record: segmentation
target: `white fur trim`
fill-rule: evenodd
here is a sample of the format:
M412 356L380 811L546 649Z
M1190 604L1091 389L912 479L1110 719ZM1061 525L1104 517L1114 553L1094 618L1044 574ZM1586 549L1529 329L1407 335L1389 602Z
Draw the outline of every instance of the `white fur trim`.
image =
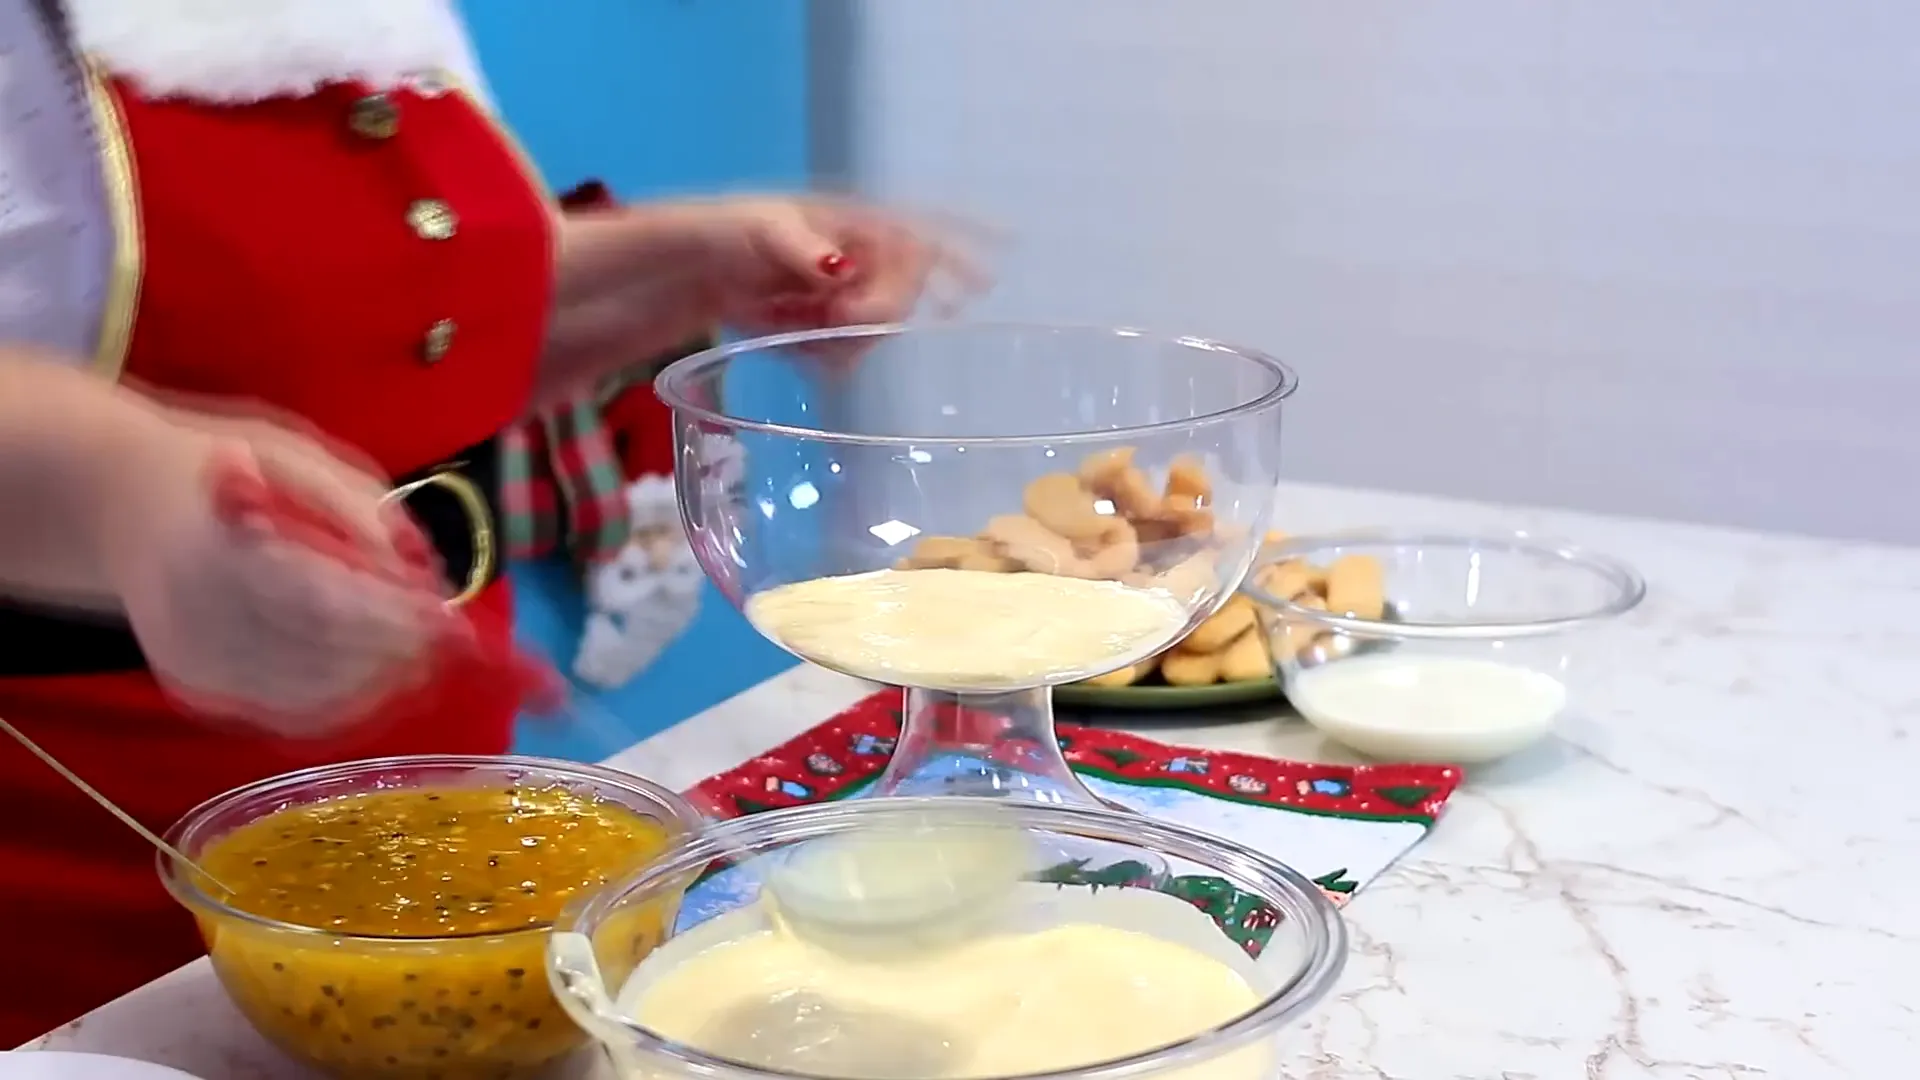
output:
M442 70L466 82L474 76L470 47L450 0L65 0L75 47L114 74L130 78L145 95L234 103L308 94L326 83L356 81L383 88L397 87Z

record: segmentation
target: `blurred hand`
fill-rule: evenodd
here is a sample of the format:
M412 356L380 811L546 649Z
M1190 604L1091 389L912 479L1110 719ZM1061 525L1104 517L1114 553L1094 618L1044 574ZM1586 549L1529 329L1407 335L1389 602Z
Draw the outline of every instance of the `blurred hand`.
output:
M374 473L347 463L312 438L262 420L178 413L105 497L101 551L127 617L162 686L195 711L296 737L318 736L351 724L428 672L430 651L467 634L465 622L446 608L430 547L400 508L383 503L386 483ZM289 537L278 498L309 510L308 529Z
M950 314L990 283L970 251L981 238L977 231L847 201L822 198L763 198L718 201L704 206L696 228L712 301L722 322L751 332L766 333L905 320L928 301L937 314Z

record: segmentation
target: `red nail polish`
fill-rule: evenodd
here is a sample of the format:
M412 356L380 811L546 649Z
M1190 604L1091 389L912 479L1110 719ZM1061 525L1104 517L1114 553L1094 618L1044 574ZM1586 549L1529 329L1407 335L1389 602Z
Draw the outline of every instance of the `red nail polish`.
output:
M390 525L390 535L395 551L403 561L415 565L429 565L436 553L424 534L410 519L393 520Z
M834 278L842 276L851 269L851 261L841 253L831 253L821 257L818 264L820 272L827 277Z

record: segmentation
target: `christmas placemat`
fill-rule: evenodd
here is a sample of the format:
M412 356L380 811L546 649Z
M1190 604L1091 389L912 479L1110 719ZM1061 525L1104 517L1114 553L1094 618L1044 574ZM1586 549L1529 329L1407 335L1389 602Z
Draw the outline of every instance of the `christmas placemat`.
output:
M1426 835L1461 779L1461 770L1450 766L1381 764L1360 766L1308 763L1171 745L1124 733L1063 723L1056 729L1067 761L1093 792L1148 814L1211 832L1268 854L1312 878L1337 903L1343 903ZM704 813L720 818L847 797L867 787L882 771L901 732L903 701L899 691L882 691L769 752L697 784L687 795ZM1205 909L1251 952L1263 945L1274 913L1218 879L1184 875L1161 887ZM1070 879L1080 867L1055 868ZM1084 884L1125 884L1088 879ZM694 909L706 906L690 895Z

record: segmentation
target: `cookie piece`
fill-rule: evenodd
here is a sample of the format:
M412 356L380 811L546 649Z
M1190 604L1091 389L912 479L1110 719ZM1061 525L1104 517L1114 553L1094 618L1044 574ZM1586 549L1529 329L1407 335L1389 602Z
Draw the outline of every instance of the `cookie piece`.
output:
M1315 623L1297 618L1283 621L1279 639L1272 644L1276 654L1290 659L1297 656L1323 634L1323 628ZM1327 603L1316 594L1308 593L1294 599L1300 607L1322 611L1327 610Z
M1178 536L1193 536L1209 534L1213 531L1215 522L1214 515L1204 502L1194 496L1181 494L1165 496L1156 515L1159 519L1172 522Z
M1211 501L1212 491L1211 483L1198 458L1191 455L1180 455L1170 464L1164 492L1168 498L1183 497L1193 500L1197 504L1204 505Z
M1178 686L1192 686L1207 685L1218 681L1220 676L1220 658L1217 654L1188 652L1178 649L1163 655L1160 668L1163 677L1168 684Z
M1220 679L1229 682L1263 679L1272 677L1271 662L1265 638L1258 626L1251 626L1220 651Z
M1277 598L1291 600L1310 592L1319 593L1325 583L1325 575L1317 568L1302 560L1295 559L1262 567L1255 575L1255 584L1269 595Z
M982 544L982 550L962 556L954 565L953 569L998 573L1010 573L1020 570L1021 566L1018 562L999 553L986 544Z
M1136 684L1146 678L1156 667L1156 660L1147 660L1109 673L1084 680L1084 685L1112 688L1124 687Z
M1030 571L1080 577L1088 576L1085 565L1075 552L1070 541L1053 532L1032 517L1018 514L995 516L981 533L981 539L992 543L995 553Z
M979 540L973 538L934 535L924 537L918 541L909 556L896 565L903 569L957 568L961 561L971 556L992 553L992 549Z
M1149 482L1144 472L1133 464L1135 450L1131 447L1122 447L1092 456L1083 461L1078 471L1079 478L1090 491L1113 504L1116 512L1137 525L1140 520L1156 516L1162 499Z
M1227 600L1225 604L1195 628L1180 644L1179 649L1186 652L1209 653L1224 649L1229 643L1253 626L1255 619L1255 611L1252 603L1246 596L1236 593Z
M1384 570L1380 562L1372 556L1355 554L1341 557L1328 567L1326 574L1326 600L1327 610L1352 617L1377 621L1384 613Z
M1109 519L1110 525L1106 531L1087 544L1075 544L1076 553L1081 557L1090 575L1097 578L1118 580L1136 569L1140 561L1140 547L1133 527L1123 520Z
M1217 567L1212 553L1200 550L1175 564L1154 578L1154 587L1164 590L1182 603L1191 603L1219 587Z
M1040 477L1029 484L1023 494L1023 508L1027 515L1059 535L1073 541L1088 541L1101 537L1110 529L1116 519L1112 514L1102 514L1097 507L1098 497L1082 483L1079 477L1066 473L1055 473Z

